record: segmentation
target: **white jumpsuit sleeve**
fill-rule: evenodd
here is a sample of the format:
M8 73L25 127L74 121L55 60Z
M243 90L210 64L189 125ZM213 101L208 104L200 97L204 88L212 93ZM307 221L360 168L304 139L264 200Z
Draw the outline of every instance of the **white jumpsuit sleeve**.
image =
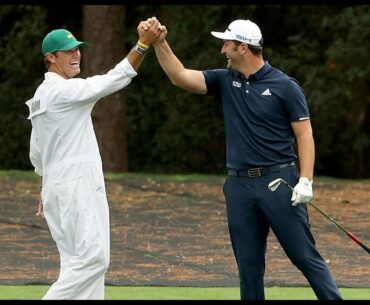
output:
M126 58L119 63L112 69L103 75L96 75L85 79L77 78L68 79L60 88L63 93L64 99L70 102L83 102L89 103L93 101L97 101L104 97L109 95L127 86L131 82L132 78L136 76L137 72L133 68L126 56Z
M43 175L42 166L41 156L39 147L36 136L33 130L33 128L31 132L30 147L30 151L29 155L30 159L31 162L34 167L35 173L36 173L40 176L42 176Z

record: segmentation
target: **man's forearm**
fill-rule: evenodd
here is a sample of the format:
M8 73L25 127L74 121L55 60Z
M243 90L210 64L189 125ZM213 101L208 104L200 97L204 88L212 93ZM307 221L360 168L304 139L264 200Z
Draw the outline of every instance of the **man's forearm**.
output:
M156 55L161 66L164 71L170 79L174 85L176 85L180 83L180 78L179 77L180 75L185 69L183 65L180 61L175 55L172 51L169 45L166 40L164 40L154 45Z
M310 135L306 134L308 135L303 135L298 138L297 137L298 151L298 155L300 167L300 176L302 177L306 177L310 180L313 180L314 165L315 159L315 147L313 138Z
M127 57L128 60L135 71L138 71L139 68L143 62L143 61L145 57L145 53L141 54L138 52L133 49L135 48L132 48L128 54Z

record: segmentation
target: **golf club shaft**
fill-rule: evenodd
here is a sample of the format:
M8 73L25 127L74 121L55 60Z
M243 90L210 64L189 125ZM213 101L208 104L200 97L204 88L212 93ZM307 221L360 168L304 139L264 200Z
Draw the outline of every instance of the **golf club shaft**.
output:
M341 230L346 233L347 236L349 237L365 250L367 252L370 254L370 248L365 245L362 241L351 232L347 230L343 227L336 221L335 220L320 209L313 203L311 202L307 202L326 218L330 220L332 222ZM294 188L287 183L286 181L282 180L282 182L294 192L295 192Z
M325 217L331 221L341 230L346 233L347 236L349 237L359 245L366 251L370 254L370 248L369 248L354 235L354 234L343 227L336 221L332 218L326 214L314 204L311 202L308 203L312 206L320 213Z

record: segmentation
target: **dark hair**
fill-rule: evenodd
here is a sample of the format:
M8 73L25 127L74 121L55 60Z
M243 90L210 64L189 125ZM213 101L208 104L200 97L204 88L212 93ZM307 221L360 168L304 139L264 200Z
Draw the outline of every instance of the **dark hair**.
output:
M262 46L257 46L249 45L248 43L248 47L254 55L261 55L262 53Z
M48 70L50 65L50 61L48 60L46 56L43 58L46 69Z

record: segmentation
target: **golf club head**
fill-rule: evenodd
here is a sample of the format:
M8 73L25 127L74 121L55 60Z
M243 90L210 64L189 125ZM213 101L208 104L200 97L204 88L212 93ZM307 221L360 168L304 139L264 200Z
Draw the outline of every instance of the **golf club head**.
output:
M283 180L284 179L279 178L274 180L268 184L268 189L273 192L278 188Z

